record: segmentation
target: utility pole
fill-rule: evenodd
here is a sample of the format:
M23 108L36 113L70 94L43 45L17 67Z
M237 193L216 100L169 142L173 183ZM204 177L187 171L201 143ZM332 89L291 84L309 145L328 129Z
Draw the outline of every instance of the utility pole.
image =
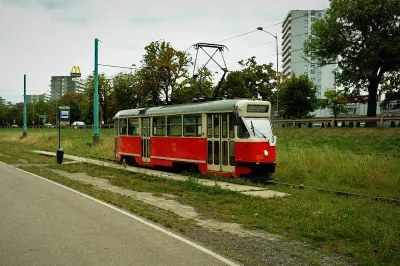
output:
M35 110L34 112L35 105L35 95L33 95L32 100L33 107L32 122L32 126L34 129L35 125Z
M94 144L98 143L100 139L99 132L99 105L98 84L98 41L99 41L96 37L95 42L95 53L94 74L94 127L93 144Z
M27 118L26 101L26 74L24 74L24 101L23 118L23 136L21 137L27 137Z

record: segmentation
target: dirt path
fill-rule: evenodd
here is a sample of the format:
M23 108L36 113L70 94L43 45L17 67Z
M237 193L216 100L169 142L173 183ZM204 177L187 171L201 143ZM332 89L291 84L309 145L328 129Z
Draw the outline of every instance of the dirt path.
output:
M179 203L178 201L174 200L175 195L168 194L164 194L163 197L158 197L154 196L150 193L144 192L138 192L115 186L110 184L109 180L90 176L85 173L69 173L58 170L51 170L62 176L88 184L94 185L98 188L128 196L154 206L171 211L184 218L195 220L199 226L216 231L223 231L242 236L254 236L272 240L280 239L279 235L270 234L266 232L257 232L246 230L236 223L226 223L211 219L201 219L200 217L193 207Z
M60 175L86 184L90 184L100 189L117 193L134 198L148 204L173 212L181 217L193 220L197 223L198 227L187 233L187 236L207 244L219 251L229 255L233 258L240 258L246 255L246 261L245 265L347 265L342 258L327 256L303 243L294 241L290 241L279 235L269 233L262 230L247 230L238 224L232 223L227 223L211 219L202 219L194 209L193 207L182 204L175 200L175 196L170 194L163 194L161 198L146 192L139 192L114 186L106 179L90 176L85 173L70 173L53 169L52 171Z

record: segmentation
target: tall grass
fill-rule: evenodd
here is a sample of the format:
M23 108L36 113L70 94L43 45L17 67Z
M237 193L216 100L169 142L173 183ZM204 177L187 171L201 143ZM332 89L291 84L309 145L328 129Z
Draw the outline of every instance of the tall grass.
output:
M108 159L114 159L114 152L113 129L104 129L100 130L100 142L93 146L93 131L90 129L76 129L62 128L60 132L60 146L65 152L67 154ZM21 133L19 136L17 129L5 129L0 132L0 141L4 141L6 143L18 143L24 145L28 149L38 149L55 152L58 148L58 129L29 129L27 137L20 139Z
M400 189L395 189L400 187L400 158L375 155L360 155L347 151L343 151L326 147L320 148L316 147L306 148L295 145L289 150L283 150L278 153L277 158L278 164L275 176L275 180L290 183L336 190L341 190L349 192L400 199Z
M400 155L400 128L275 128L274 131L278 138L278 148L281 152L284 149L290 149L293 145L298 146L303 148L308 147L324 147L337 149L341 151L347 151L361 153L378 153L395 154Z

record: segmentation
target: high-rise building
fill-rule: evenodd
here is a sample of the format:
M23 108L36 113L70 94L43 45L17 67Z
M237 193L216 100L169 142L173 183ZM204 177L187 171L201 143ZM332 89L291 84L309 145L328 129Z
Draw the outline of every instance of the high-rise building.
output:
M52 100L56 100L60 99L63 95L70 93L82 93L84 88L84 83L82 79L80 77L81 75L79 67L75 66L73 66L71 71L70 76L52 76L51 78L50 91L50 99Z
M286 17L282 26L282 72L287 75L291 76L293 73L297 76L303 75L307 75L314 83L317 87L317 98L324 98L324 91L334 89L334 77L333 70L335 69L335 65L330 65L321 67L318 61L316 61L312 54L312 53L307 57L304 52L304 43L311 34L311 25L317 20L323 17L325 12L322 10L291 10Z
M46 96L45 94L42 94L38 95L26 95L26 102L29 103L35 102L35 103L41 100L46 101Z

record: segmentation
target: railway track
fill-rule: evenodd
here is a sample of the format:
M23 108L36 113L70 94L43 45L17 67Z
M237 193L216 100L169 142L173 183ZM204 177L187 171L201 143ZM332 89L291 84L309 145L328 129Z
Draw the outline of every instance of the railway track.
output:
M399 199L387 198L382 197L363 194L354 193L350 192L335 190L322 188L307 186L303 185L303 184L299 185L281 182L271 181L266 180L265 183L277 185L279 185L291 187L302 189L309 189L330 193L347 196L353 196L358 197L369 198L375 200L386 202L393 203L400 205L400 201Z
M365 152L350 152L349 150L349 153L359 155L367 155L376 156L391 157L400 158L400 154L396 154L382 153ZM294 150L290 148L285 148L280 150L289 151Z
M397 204L395 205L400 205L400 199L387 198L383 197L369 195L356 193L330 189L308 186L301 184L300 185L296 184L287 183L274 181L270 180L265 180L262 182L266 184L279 185L288 187L292 187L302 189L310 189L322 192L329 193L346 196L358 197L367 198L379 201L387 202ZM102 160L105 161L117 163L115 160L103 158L94 157L90 157L90 159ZM229 178L228 180L224 180L224 182L229 182ZM161 170L161 171L166 172L168 171Z

